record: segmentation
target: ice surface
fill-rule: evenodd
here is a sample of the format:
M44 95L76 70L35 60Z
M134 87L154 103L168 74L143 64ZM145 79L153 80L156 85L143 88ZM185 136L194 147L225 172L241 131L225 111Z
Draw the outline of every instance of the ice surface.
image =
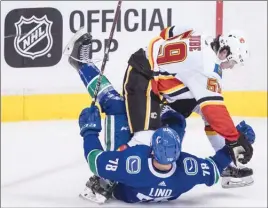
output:
M45 122L30 122L2 123L1 130L1 207L90 207L99 205L80 199L78 195L84 188L85 183L91 174L83 156L82 139L79 135L79 130L77 121L47 121ZM254 169L254 176L255 182L253 186L235 189L222 189L220 183L212 187L207 187L203 185L197 186L187 193L183 195L177 200L163 204L150 204L140 205L127 204L115 201L111 201L103 206L123 207L132 206L138 207L143 206L164 207L162 206L185 207L267 207L267 118L240 118L236 117L234 120L236 124L243 119L253 126L257 136L254 146L254 156L252 160L248 165ZM190 118L187 122L187 131L183 146L183 150L204 157L212 155L214 151L204 133L202 120L199 118Z

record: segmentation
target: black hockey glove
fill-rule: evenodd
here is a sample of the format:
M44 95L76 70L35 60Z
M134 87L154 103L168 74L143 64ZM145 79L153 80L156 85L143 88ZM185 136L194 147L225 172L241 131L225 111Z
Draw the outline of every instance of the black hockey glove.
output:
M244 164L248 163L251 159L253 155L253 150L252 146L246 138L244 134L240 132L239 131L240 135L237 141L230 141L226 140L226 144L229 150L230 155L235 165L237 165L237 159L240 163Z

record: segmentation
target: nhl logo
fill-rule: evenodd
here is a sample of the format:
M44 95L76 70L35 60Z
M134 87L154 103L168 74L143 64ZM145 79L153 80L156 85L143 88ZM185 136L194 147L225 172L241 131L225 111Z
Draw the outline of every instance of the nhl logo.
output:
M15 23L16 31L16 36L14 40L14 47L17 53L21 55L22 56L30 58L33 60L38 57L39 57L43 56L49 52L52 47L53 43L53 39L51 33L51 29L53 22L48 20L47 16L45 15L41 18L37 18L37 17L33 15L32 17L28 19L22 16L21 16L19 21Z

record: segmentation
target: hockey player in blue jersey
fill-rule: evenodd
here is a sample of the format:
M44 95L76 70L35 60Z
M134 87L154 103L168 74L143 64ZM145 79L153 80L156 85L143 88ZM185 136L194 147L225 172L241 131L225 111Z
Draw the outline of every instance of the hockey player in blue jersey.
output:
M100 132L99 117L96 107L89 109L85 109L81 114L80 118L81 134L84 138L85 156L87 158L94 158L89 160L88 160L91 170L98 175L105 178L117 181L119 182L114 192L115 197L126 202L137 202L140 200L153 201L162 200L164 198L172 199L176 198L181 194L188 190L177 190L176 187L171 189L162 180L159 184L163 186L166 185L167 187L162 189L157 186L152 187L145 183L133 185L133 181L139 180L131 177L128 179L127 175L122 177L121 172L115 171L118 176L110 178L112 172L110 172L105 169L108 175L100 174L98 170L104 169L97 164L100 162L95 163L96 154L102 152L102 147L97 145L98 149L90 154L88 148L91 149L93 145L99 143L98 139L96 140L99 130ZM122 149L127 147L123 144L127 144L131 137L128 127L125 110L124 100L122 98L113 88L109 82L104 78L101 87L100 93L98 96L98 100L102 109L102 111L106 113L106 142L108 150L116 150L123 143ZM147 169L152 172L147 172L149 178L152 178L155 168L149 169L156 164L159 164L158 170L162 171L165 171L166 168L171 168L173 170L177 163L171 167L170 164L162 164L155 156L154 160L150 156L151 148L144 145L140 146L136 146L137 144L141 145L140 141L136 141L133 139L129 142L128 146L135 146L128 149L127 149L133 155L138 157L146 155L146 158L141 157L140 161L148 160L148 158L155 161L152 166L148 165ZM97 69L93 64L89 65L85 64L78 64L76 60L71 63L75 68L79 69L80 76L92 96L95 87L96 79L99 73ZM176 114L175 118L178 119L171 127L175 129L180 136L178 137L183 138L185 125L185 121L181 120L179 114ZM211 160L203 160L208 167L212 167L213 171L208 174L218 176L214 169L215 163L209 163ZM211 182L205 181L208 177L204 177L204 182L201 177L201 182L189 183L189 186L184 186L190 189L196 184L203 183L212 185ZM106 167L112 171L115 167L116 160L112 161L110 157L111 164L107 159ZM194 159L184 164L194 166L189 169L195 168L195 157L193 156ZM93 138L92 140L97 142L86 142L88 137ZM167 128L169 132L173 132L173 137L177 137L173 130ZM145 173L141 172L138 177L145 177ZM221 150L225 154L227 154L225 159L229 157L227 151ZM125 180L131 180L129 181L123 181L115 177L121 177ZM136 165L138 160L129 160ZM147 183L155 184L157 180L154 180ZM135 166L131 166L131 162L127 167L138 168ZM173 193L172 197L169 195L170 189ZM135 148L135 155L130 149ZM132 174L127 172L131 176L138 175L134 173ZM156 138L156 132L151 136ZM170 171L167 171L168 173L162 175L169 175ZM164 135L164 130L159 133ZM148 142L151 138L148 134ZM158 171L154 173L159 176ZM144 153L137 155L137 152ZM172 181L174 179L168 179L168 181ZM187 171L184 166L184 172ZM182 177L183 181L187 179ZM112 152L116 155L119 153ZM127 159L125 155L123 159ZM128 164L126 160L124 164ZM90 118L94 118L93 120L88 119ZM176 183L175 181L169 184ZM76 53L78 51L72 50ZM186 154L187 153L182 153L182 155ZM112 130L116 130L113 133ZM156 146L152 147L156 149ZM175 150L179 152L179 149ZM110 151L109 154L113 154ZM151 191L147 193L149 189ZM124 197L120 198L120 195ZM123 193L127 194L124 196ZM91 135L92 133L95 137ZM88 156L93 154L93 156ZM163 167L166 167L162 170ZM224 160L220 162L224 162ZM202 173L201 169L199 169ZM137 193L135 197L135 193Z
M123 151L104 151L98 138L101 128L101 120L98 108L94 107L86 108L81 112L79 119L80 133L84 140L84 154L90 169L96 175L114 181L118 182L113 191L113 198L129 203L146 202L154 202L167 201L176 199L182 194L192 189L195 185L204 184L211 186L217 182L223 169L227 167L231 161L227 148L225 147L217 152L214 156L203 159L181 151L181 145L184 134L185 124L184 118L174 111L171 112L167 111L163 113L162 118L164 122L170 123L172 128L166 126L155 131L151 139L151 146L143 145L142 144L133 146L129 143L125 143L125 139L131 137L116 137L116 144L115 148L125 144ZM103 106L102 99L105 99L105 94L100 101L102 109L108 109L117 108L120 99L108 99ZM118 118L114 115L115 120L123 122L121 125L127 125L127 120L122 118L120 114ZM106 105L114 105L109 107Z
M83 110L80 115L79 119L80 133L84 141L84 154L90 169L94 174L104 178L118 182L113 192L114 198L128 203L147 202L157 202L177 199L182 194L188 191L198 184L205 184L210 187L217 182L222 171L231 161L228 151L225 147L217 152L214 156L203 159L181 151L181 139L178 133L184 133L182 128L182 132L178 132L167 126L159 129L155 131L151 139L152 146L142 145L137 145L127 148L123 151L104 151L98 137L102 128L100 114L98 108L95 106Z

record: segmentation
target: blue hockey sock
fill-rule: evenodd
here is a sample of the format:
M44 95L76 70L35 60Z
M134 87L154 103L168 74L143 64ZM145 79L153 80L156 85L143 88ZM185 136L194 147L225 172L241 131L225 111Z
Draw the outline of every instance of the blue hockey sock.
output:
M99 70L94 64L84 64L80 69L79 74L87 90L91 97L93 97L96 86L99 76L100 71ZM101 83L99 91L97 98L97 100L99 103L104 95L105 94L110 91L115 91L108 79L103 75L101 81Z
M120 95L113 87L107 78L103 75L102 78L99 92L97 97L97 101L98 101L101 107L103 112L107 113L109 113L105 111L110 111L110 105L112 105L112 102L108 102L106 101L113 100L121 100L122 103L122 99ZM93 97L100 71L95 65L91 63L92 64L84 64L80 69L79 74L87 90L91 97Z
M91 64L83 64L79 71L79 73L80 77L84 84L87 89L88 84L97 76L99 75L99 71L97 67L95 65ZM93 94L89 94L92 96L93 96Z

